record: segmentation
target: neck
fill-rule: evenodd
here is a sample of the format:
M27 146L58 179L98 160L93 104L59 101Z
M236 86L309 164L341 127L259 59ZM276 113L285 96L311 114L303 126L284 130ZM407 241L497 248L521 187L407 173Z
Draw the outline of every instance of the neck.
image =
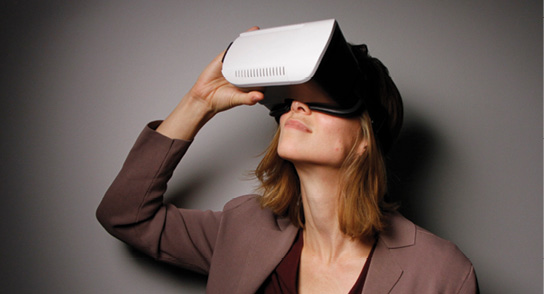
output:
M370 250L372 243L355 240L340 231L338 219L338 204L340 177L340 173L339 169L333 169L325 167L304 167L296 166L297 172L299 176L301 187L301 194L305 219L304 242L304 250L311 252L322 259L331 262L346 257L352 257L355 255L359 257L366 257Z

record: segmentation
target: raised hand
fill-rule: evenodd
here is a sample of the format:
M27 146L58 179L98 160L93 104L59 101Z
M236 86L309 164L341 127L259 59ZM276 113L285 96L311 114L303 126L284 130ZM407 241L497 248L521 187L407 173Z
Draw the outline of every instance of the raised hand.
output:
M264 98L263 93L255 90L243 89L238 88L228 82L223 76L221 72L222 65L221 61L225 52L222 52L205 68L193 86L170 115L164 121L159 127L157 131L171 138L178 139L193 139L196 134L201 127L216 114L236 106L243 105L253 105ZM249 30L259 29L256 26Z

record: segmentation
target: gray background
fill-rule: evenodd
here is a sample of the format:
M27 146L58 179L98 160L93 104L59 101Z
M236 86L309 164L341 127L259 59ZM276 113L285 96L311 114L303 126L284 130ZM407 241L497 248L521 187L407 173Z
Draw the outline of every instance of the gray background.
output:
M542 5L541 1L264 1L191 1L5 1L0 6L1 58L2 176L0 205L2 242L0 293L203 293L205 278L154 262L106 234L93 216L100 199L118 171L135 138L148 121L164 118L196 79L202 68L241 32L253 25L268 27L336 17L349 41L369 44L370 52L387 64L406 102L406 125L394 154L394 194L403 201L405 214L420 225L456 243L475 264L483 293L542 293ZM188 207L218 209L230 198L253 191L254 184L245 174L256 166L275 126L264 107L242 107L218 116L201 131L170 185L169 199ZM190 196L181 200L182 191Z

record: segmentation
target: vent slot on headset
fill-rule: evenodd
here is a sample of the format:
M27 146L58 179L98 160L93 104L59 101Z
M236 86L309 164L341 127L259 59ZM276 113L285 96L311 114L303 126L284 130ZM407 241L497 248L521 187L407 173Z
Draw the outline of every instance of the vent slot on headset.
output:
M283 66L277 66L277 67L255 68L249 69L235 70L235 77L242 78L253 78L268 77L281 76L285 76L285 67Z

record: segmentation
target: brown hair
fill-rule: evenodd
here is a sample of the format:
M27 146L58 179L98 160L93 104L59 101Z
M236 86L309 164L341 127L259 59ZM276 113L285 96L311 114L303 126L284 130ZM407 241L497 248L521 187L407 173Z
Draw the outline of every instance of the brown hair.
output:
M340 183L338 214L340 228L343 233L353 238L360 239L369 238L385 229L384 213L396 209L395 205L387 203L384 199L387 189L387 181L386 168L384 156L397 136L401 128L403 112L401 97L386 68L378 59L369 56L365 45L351 46L366 80L359 86L367 99L374 99L386 112L386 120L376 133L372 124L372 113L365 111L361 116L361 131L355 143L355 147L362 140L367 140L367 148L360 156L354 148L347 156L341 168L342 177ZM277 152L280 131L279 127L264 156L254 173L261 184L259 188L262 195L260 199L261 206L271 209L276 215L289 217L292 223L300 227L304 227L304 217L301 201L299 178L292 163L281 158Z

